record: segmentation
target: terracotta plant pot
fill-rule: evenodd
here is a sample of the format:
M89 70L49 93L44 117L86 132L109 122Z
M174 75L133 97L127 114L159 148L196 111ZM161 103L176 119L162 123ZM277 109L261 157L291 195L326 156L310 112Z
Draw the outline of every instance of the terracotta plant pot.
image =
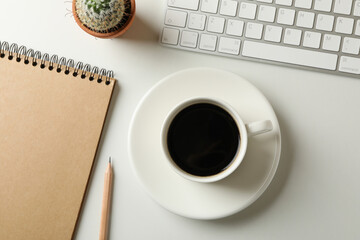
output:
M82 0L73 0L72 7L73 14L76 22L80 27L82 29L89 34L99 38L115 38L121 35L127 31L131 25L134 19L135 13L135 0L126 0L130 6L130 7L124 15L126 14L126 17L124 21L123 20L117 25L109 30L99 30L93 29L89 27L82 21L82 17L78 15L77 2ZM89 21L89 18L85 20Z

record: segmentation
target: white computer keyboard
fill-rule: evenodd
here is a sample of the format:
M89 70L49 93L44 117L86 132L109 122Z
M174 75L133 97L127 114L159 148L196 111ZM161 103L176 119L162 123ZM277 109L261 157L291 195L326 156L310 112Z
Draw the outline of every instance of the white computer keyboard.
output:
M168 0L162 34L160 40L163 45L180 49L257 61L264 61L348 76L360 78L360 0Z

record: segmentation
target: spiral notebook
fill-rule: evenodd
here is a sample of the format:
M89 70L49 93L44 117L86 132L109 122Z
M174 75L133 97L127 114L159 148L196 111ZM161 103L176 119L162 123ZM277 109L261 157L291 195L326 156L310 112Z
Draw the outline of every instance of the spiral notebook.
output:
M3 41L0 45L0 225L0 239L13 240L68 240L72 239L85 193L107 113L115 82L111 71L102 70L75 62L71 59L59 58L55 55L51 56L14 44L10 45Z

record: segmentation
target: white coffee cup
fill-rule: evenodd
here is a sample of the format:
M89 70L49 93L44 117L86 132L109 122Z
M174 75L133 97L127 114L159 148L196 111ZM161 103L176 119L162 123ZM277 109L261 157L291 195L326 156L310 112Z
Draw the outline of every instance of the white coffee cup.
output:
M166 117L161 130L161 144L167 160L173 170L180 175L185 178L192 181L205 183L218 181L228 176L235 171L243 160L247 149L248 137L268 132L272 130L273 126L271 120L264 120L248 123L245 124L235 109L230 105L224 101L218 99L202 98L191 98L180 103L171 110ZM231 162L225 169L213 175L207 176L200 176L189 173L177 165L171 156L168 146L168 134L169 128L175 117L183 110L193 105L200 104L211 104L221 108L229 114L235 122L238 129L240 138L236 153Z

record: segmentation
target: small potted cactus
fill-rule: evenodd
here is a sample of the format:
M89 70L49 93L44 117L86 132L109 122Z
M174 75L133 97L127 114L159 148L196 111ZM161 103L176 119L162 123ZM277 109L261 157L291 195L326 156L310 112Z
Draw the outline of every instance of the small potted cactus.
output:
M134 19L135 11L135 0L73 0L72 8L75 20L80 27L86 32L96 37L101 38L113 38L117 37L121 35L129 28L132 23Z

